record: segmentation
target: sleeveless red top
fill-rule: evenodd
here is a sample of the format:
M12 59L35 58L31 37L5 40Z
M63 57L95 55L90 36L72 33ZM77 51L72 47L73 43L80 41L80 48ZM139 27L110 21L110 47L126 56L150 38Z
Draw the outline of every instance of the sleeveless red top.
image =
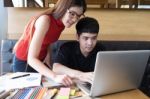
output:
M65 28L64 25L61 20L57 19L55 19L52 15L48 15L50 19L50 25L49 29L44 38L41 49L39 54L39 58L40 60L44 60L45 56L46 58L48 48L50 44L58 40L59 37L61 33L64 29ZM29 31L31 30L30 25L30 24L34 19L33 17L29 23L25 31L25 35L23 39L20 42L17 47L16 52L16 56L18 59L26 61L27 59L28 52L28 48L30 40L30 36ZM32 30L33 32L34 34L35 28L34 26Z

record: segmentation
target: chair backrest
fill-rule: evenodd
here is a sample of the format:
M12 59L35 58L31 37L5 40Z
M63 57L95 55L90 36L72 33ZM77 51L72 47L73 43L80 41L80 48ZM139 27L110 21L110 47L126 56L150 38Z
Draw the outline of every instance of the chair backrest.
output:
M68 41L68 40L57 40L59 41L57 41L52 44L51 45L50 52L51 52L50 56L51 54L51 59L50 62L51 60L51 65L52 65L56 56L56 54L57 54L59 49L61 45ZM69 41L73 41L71 40L69 40Z
M17 40L7 39L3 40L1 42L1 52L0 53L1 57L1 61L0 70L1 70L0 75L10 72L13 72L12 64L14 55L12 52L14 46ZM53 64L53 61L58 50L61 45L67 41L65 40L61 40L57 41L57 42L52 44L51 47L51 52L54 54L50 54L53 56L51 56L51 60L50 60Z
M1 45L1 66L0 64L1 68L0 66L1 70L1 74L0 75L10 72L12 72L12 62L14 54L13 55L12 50L17 40L2 40Z

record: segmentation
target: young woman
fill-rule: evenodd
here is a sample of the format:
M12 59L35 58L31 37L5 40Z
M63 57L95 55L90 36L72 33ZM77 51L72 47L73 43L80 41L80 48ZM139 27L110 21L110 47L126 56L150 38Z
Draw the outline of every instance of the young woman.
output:
M85 0L58 0L54 8L49 9L46 11L35 17L31 18L31 19L25 28L23 35L21 37L16 44L14 48L15 58L14 56L13 65L13 71L16 72L38 72L45 76L49 77L56 81L57 82L65 84L63 85L69 85L73 83L67 75L58 75L54 72L49 69L49 67L44 64L44 62L48 65L50 65L50 56L49 48L50 44L58 40L59 37L61 33L64 29L66 27L68 28L73 24L78 21L79 18L83 15L86 10L86 4Z

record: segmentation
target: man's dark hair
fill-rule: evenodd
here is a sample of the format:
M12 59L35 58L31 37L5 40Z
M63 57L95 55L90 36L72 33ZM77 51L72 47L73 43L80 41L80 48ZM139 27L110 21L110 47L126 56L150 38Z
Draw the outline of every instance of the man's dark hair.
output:
M98 35L99 29L99 24L97 20L93 18L89 17L85 17L81 19L80 19L76 25L76 31L79 37L83 32L90 33L97 33Z

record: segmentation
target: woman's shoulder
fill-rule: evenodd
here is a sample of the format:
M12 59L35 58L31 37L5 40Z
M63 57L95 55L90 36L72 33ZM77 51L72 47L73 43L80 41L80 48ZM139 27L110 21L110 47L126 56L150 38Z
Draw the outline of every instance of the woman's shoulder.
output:
M50 21L50 16L48 15L42 15L38 18L39 20Z
M46 15L42 15L36 20L35 24L35 28L42 29L40 30L48 31L50 24L50 18ZM44 33L43 32L43 34L44 34Z
M48 26L50 22L50 19L48 15L42 15L36 20L36 24L39 25L44 25Z

